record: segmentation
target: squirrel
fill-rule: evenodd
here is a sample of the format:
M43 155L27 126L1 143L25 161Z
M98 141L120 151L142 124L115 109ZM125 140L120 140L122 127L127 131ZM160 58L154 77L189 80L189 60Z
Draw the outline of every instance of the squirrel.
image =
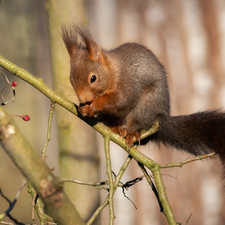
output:
M91 117L104 118L104 122L115 132L126 138L126 142L130 147L133 146L133 138L136 137L140 141L140 134L141 130L148 130L152 125L154 121L159 121L159 126L158 131L149 137L149 140L154 142L172 146L179 150L183 150L194 155L200 155L214 152L218 153L223 164L225 164L225 113L219 110L207 111L181 116L170 116L170 99L166 73L165 69L154 54L145 46L135 43L126 43L112 50L106 50L101 48L94 40L89 30L82 26L73 25L68 30L64 25L62 28L62 37L70 57L71 66L70 75L70 81L78 97L80 104L77 110L85 117Z

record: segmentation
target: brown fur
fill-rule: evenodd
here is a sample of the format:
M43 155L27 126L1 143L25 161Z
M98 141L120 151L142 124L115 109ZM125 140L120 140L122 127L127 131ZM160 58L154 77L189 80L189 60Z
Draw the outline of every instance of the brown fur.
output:
M165 69L152 52L144 46L134 43L127 43L109 51L102 49L93 39L89 31L85 28L74 25L73 27L68 30L63 26L62 36L70 56L71 60L71 64L70 81L80 101L79 111L84 116L93 117L101 117L102 121L116 132L125 137L128 144L132 146L132 141L134 136L139 138L141 130L146 130L150 128L155 120L158 120L160 125L158 132L148 139L158 143L162 142L166 145L170 145L195 155L205 154L214 151L220 155L223 163L225 163L225 113L217 111L207 111L184 116L170 117L170 100ZM81 38L81 44L77 41Z

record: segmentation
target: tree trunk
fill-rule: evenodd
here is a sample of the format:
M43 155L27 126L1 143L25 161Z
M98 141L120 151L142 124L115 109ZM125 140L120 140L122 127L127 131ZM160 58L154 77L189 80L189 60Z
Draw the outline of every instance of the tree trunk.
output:
M93 129L65 110L58 106L56 110L57 118L59 151L59 158L60 176L66 178L71 178L83 181L98 181L98 166L99 166L97 149L96 144L96 135ZM52 60L53 79L54 89L67 97L68 93L75 97L75 93L70 85L69 80L70 63L68 54L64 45L61 35L61 25L70 25L73 23L80 23L87 24L87 17L85 11L84 1L80 0L70 0L62 1L58 0L54 1L48 0L46 6L49 17L49 30L51 50ZM82 186L70 183L65 183L65 189L67 194L80 213L83 219L87 220L99 204L99 194L97 189L92 187Z

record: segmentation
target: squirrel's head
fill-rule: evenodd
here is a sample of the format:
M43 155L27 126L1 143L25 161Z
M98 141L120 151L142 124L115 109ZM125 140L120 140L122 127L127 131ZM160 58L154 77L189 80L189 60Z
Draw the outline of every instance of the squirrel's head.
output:
M94 42L90 33L86 28L74 25L69 31L64 27L62 27L62 36L68 52L70 56L71 65L70 78L71 83L76 93L81 104L89 103L95 99L106 93L110 87L109 73L108 66L109 68L109 63L101 48L98 44ZM83 43L79 43L78 38L80 38Z

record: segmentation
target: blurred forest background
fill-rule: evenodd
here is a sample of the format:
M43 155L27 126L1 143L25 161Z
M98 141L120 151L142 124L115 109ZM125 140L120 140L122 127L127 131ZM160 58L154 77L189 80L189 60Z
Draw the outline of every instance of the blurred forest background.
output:
M43 79L46 84L76 103L75 95L68 81L69 75L69 58L61 38L60 24L83 23L89 27L96 42L106 49L114 48L125 42L137 42L145 45L153 51L166 68L170 88L172 115L188 114L208 109L225 108L225 0L144 0L140 1L130 0L92 0L87 1L77 0L54 1L34 0L0 0L0 54L9 60L28 71L35 76ZM216 158L192 163L180 168L167 169L161 172L174 177L164 176L166 191L177 221L184 224L192 212L189 224L194 225L221 225L225 223L224 204L225 200L222 179L222 169L220 160ZM51 141L48 148L46 161L55 174L62 177L69 177L84 181L102 181L106 180L105 162L102 138L89 127L64 110L57 107L52 128ZM32 119L26 123L19 118L14 119L35 150L40 153L44 146L47 130L48 115L50 107L50 101L31 86L0 68L0 70L6 73L11 81L17 80L19 84L16 88L16 101L3 107L13 115L21 115L28 114ZM120 190L116 192L114 205L116 218L115 224L145 225L149 224L160 225L167 224L166 220L160 212L159 207L154 195L146 181L142 181L129 189L125 194L137 205L137 211L131 202L126 199ZM104 199L107 192L93 187L86 187L73 184L66 184L67 193L84 219L88 219L90 215ZM0 149L0 187L2 191L10 200L14 199L17 189L21 185L22 175L2 149ZM140 147L140 151L159 163L180 162L191 156L184 152L155 146L148 144ZM38 220L31 221L31 198L25 187L11 215L21 222L38 224ZM116 174L128 154L112 143L111 151L113 170ZM121 181L125 182L142 175L136 163L132 162ZM108 210L105 209L95 224L108 224ZM0 195L0 213L4 212L8 206L7 202ZM6 86L5 77L0 75L0 89ZM10 99L11 93L6 91L4 97ZM68 127L76 131L68 136Z

